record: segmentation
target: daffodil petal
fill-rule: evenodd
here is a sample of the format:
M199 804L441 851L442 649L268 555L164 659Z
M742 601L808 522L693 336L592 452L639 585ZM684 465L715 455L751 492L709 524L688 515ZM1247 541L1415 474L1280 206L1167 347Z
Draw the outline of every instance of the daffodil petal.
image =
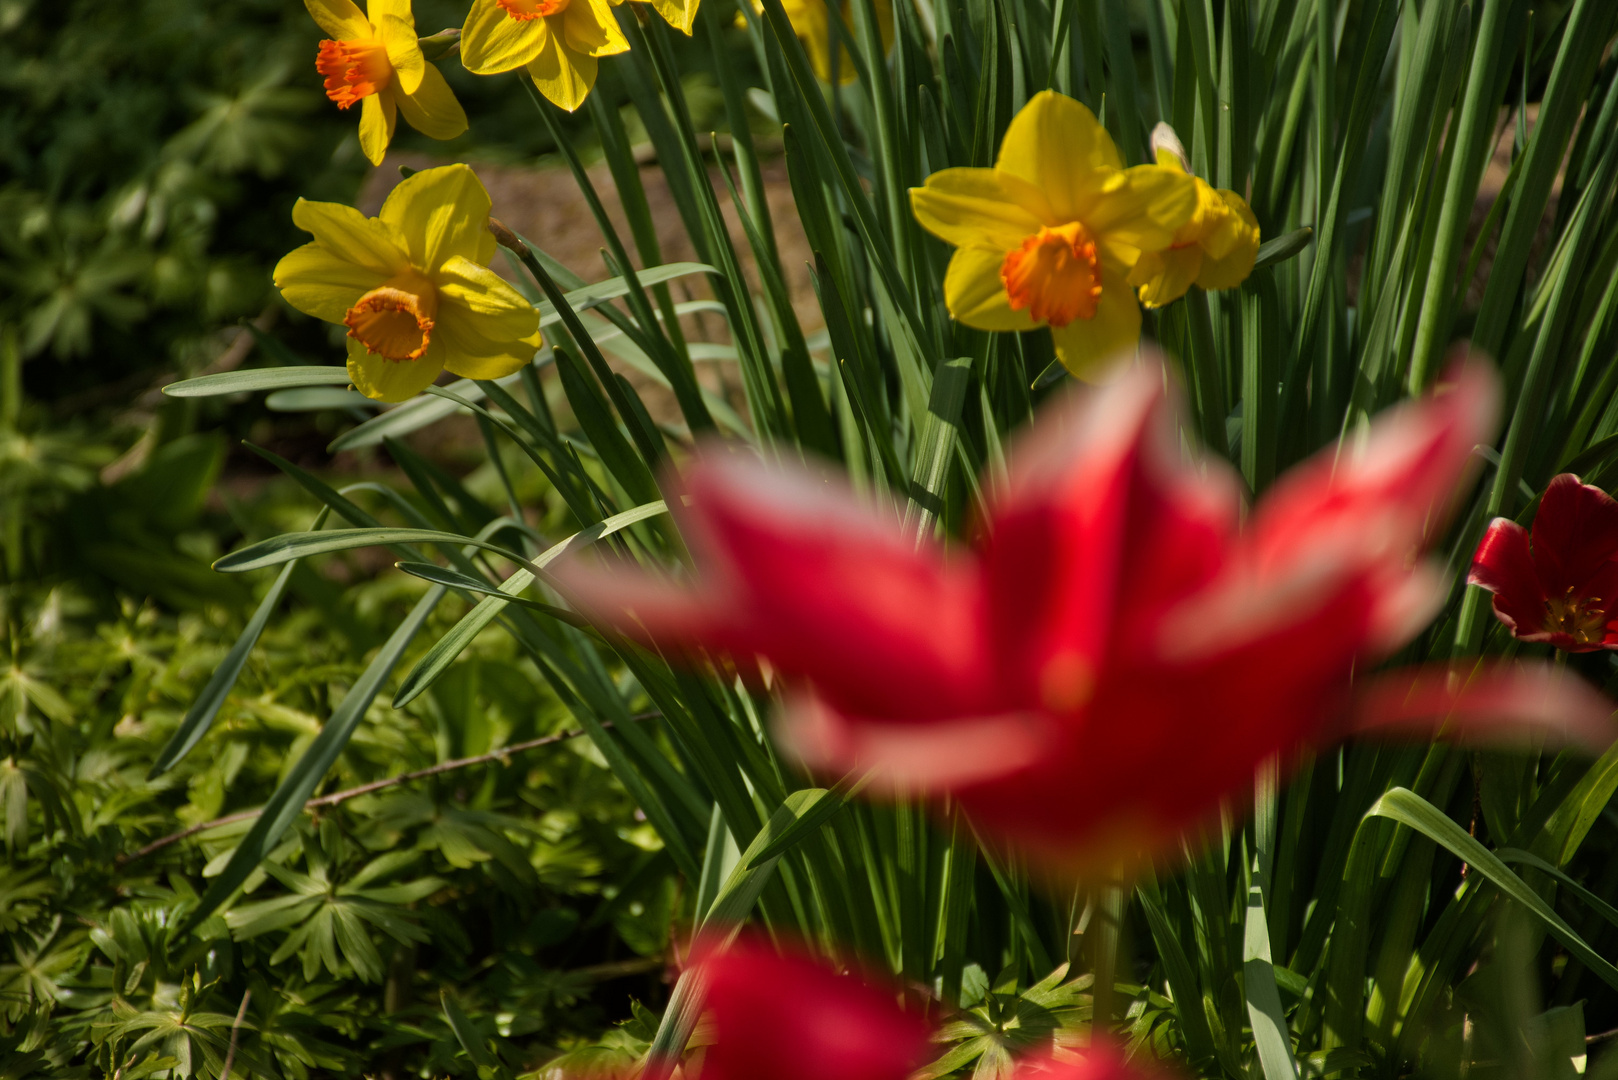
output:
M1218 192L1229 208L1231 220L1238 223L1234 238L1224 255L1217 257L1209 250L1203 259L1200 271L1196 278L1196 284L1208 291L1233 288L1245 281L1252 271L1261 237L1257 220L1247 203L1233 192L1222 190Z
M444 140L456 138L468 129L468 121L463 109L438 68L430 64L425 64L421 79L415 92L398 97L398 105L406 120L413 128L434 139Z
M570 112L576 111L586 99L596 78L598 63L594 57L571 50L560 39L561 35L553 32L547 36L544 49L525 67L535 85L546 98L559 107Z
M1103 276L1103 289L1095 316L1087 320L1078 319L1060 328L1051 328L1057 356L1067 370L1084 381L1101 381L1114 369L1132 358L1138 348L1142 318L1134 292L1122 277L1108 274Z
M317 318L334 323L341 323L347 311L365 293L384 284L392 276L385 272L356 264L318 243L311 243L294 250L279 261L273 272L273 281L287 302L296 309Z
M319 27L335 41L368 39L372 33L371 25L363 11L351 0L304 0L306 9Z
M1026 311L1013 311L1000 271L1007 253L1004 249L982 245L970 245L957 248L947 268L944 286L946 306L953 319L969 327L994 331L1017 331L1033 329L1039 326Z
M424 56L420 48L414 26L397 15L391 13L381 17L375 25L394 70L397 88L405 95L414 94L420 86L426 64Z
M461 62L466 69L475 74L497 74L526 66L539 56L550 34L547 19L514 20L493 0L475 0L463 27L460 43Z
M385 89L380 92L368 95L362 101L362 113L359 125L359 139L363 153L373 165L380 165L385 155L396 125L396 105L391 89Z
M359 211L346 205L300 199L293 205L292 220L297 227L312 234L317 242L335 256L360 267L390 277L404 267L408 260L402 237L383 222L367 218Z
M411 0L367 0L367 9L372 22L379 25L385 17L391 16L399 18L406 22L413 30L415 26Z
M1193 245L1186 247L1169 249L1143 256L1129 280L1140 284L1139 299L1148 308L1161 307L1185 295L1204 264L1204 255L1199 247ZM1150 265L1156 268L1148 277L1140 273Z
M671 26L690 36L699 4L699 0L652 0L653 7Z
M357 390L369 398L387 402L399 402L415 396L432 383L443 369L445 350L443 344L435 338L430 340L426 354L416 361L392 361L370 351L353 337L347 339L347 369L351 380Z
M977 168L950 168L929 175L923 187L910 189L912 210L918 222L931 233L956 246L981 244L1008 251L1039 230L1042 222L1007 195L994 170Z
M406 241L411 264L431 275L450 258L461 256L483 262L493 253L494 240L487 230L491 204L486 189L467 165L456 164L423 170L401 181L387 197L380 212L380 220L397 228Z
M1073 99L1049 90L1039 93L1013 118L1004 138L995 168L1019 178L1043 192L1059 221L1083 220L1093 233L1097 230L1080 214L1084 192L1094 186L1097 173L1122 168L1123 162L1111 137L1085 105Z
M433 281L439 291L442 304L464 309L486 324L483 333L490 338L509 339L523 338L538 330L539 320L538 312L515 288L489 268L461 256L446 261L434 274Z
M573 52L595 57L617 54L629 50L629 43L618 25L608 0L573 0L560 17L564 46Z
M1198 205L1197 189L1191 177L1179 170L1153 165L1142 165L1125 170L1115 175L1086 201L1079 218L1104 246L1133 248L1138 251L1163 249L1174 242L1177 231L1190 220ZM1135 257L1125 254L1119 257L1128 265Z

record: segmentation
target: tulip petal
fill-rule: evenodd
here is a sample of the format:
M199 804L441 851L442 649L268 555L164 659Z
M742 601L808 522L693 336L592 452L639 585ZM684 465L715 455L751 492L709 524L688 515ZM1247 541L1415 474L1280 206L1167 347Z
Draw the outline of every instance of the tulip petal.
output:
M1013 311L1000 271L1005 259L1006 250L974 244L958 248L949 263L944 284L946 306L952 318L975 329L998 331L1019 331L1035 329L1039 326L1026 311Z
M461 63L470 73L483 75L498 74L526 66L538 57L550 35L548 19L519 20L512 18L493 0L475 0L463 26L460 48Z
M1546 596L1560 596L1571 590L1582 593L1586 583L1601 570L1604 564L1618 557L1618 503L1599 488L1581 483L1576 475L1564 473L1553 478L1543 495L1532 526L1533 556Z
M822 776L841 776L852 772L867 773L871 793L943 794L967 785L1000 778L1037 762L1051 741L1050 722L1035 713L939 720L920 725L845 718L810 694L794 694L775 718L773 730L777 743L798 758L807 769Z
M906 536L894 514L877 511L857 497L842 478L810 470L769 467L753 456L715 447L682 477L689 505L668 499L700 570L700 593L707 607L700 619L661 598L653 617L670 616L660 625L641 614L644 634L624 615L623 593L601 587L600 577L560 575L594 616L661 645L677 648L704 647L766 656L785 678L810 678L829 706L846 715L883 717L901 722L983 714L989 678L978 617L981 591L970 568L947 559L936 545Z
M1475 552L1467 581L1495 594L1493 605L1497 617L1518 636L1543 634L1546 595L1531 553L1528 531L1507 518L1496 518L1491 523Z
M1461 361L1451 365L1432 396L1390 408L1377 416L1360 438L1349 438L1341 448L1329 447L1287 473L1274 485L1256 510L1250 535L1251 557L1261 564L1275 565L1347 531L1357 539L1353 562L1359 566L1383 558L1405 566L1411 553L1443 527L1451 503L1479 464L1472 447L1490 443L1498 410L1498 382L1486 363Z
M560 40L561 34L553 32L548 35L540 52L525 68L535 85L546 98L559 107L570 112L576 111L586 99L596 79L598 62L594 57L571 50Z
M391 89L385 89L380 92L368 95L362 101L362 113L359 125L359 139L363 153L373 165L381 165L395 129L397 116L395 99Z
M395 14L390 13L379 17L377 24L377 31L383 42L400 91L407 96L415 93L421 84L426 63L412 22Z
M1142 317L1135 294L1122 276L1104 271L1102 292L1094 318L1077 319L1063 327L1051 327L1057 357L1069 372L1086 381L1097 381L1135 355L1139 342Z
M310 201L300 198L294 205L292 216L297 227L312 234L316 242L336 256L359 267L391 277L407 266L408 256L402 238L395 229L380 220L367 218L358 210L342 204Z
M415 396L432 383L443 369L444 346L436 340L431 341L426 354L416 361L392 361L369 351L358 341L351 337L347 341L347 369L355 388L367 397L386 402L400 402Z
M1435 666L1394 671L1368 679L1357 691L1348 729L1359 734L1406 734L1425 739L1437 732L1473 744L1518 746L1547 738L1559 744L1580 745L1596 753L1608 748L1618 733L1613 721L1614 703L1574 674L1542 663Z
M562 14L561 21L565 46L574 52L596 58L626 52L630 47L618 24L607 0L574 0Z
M484 264L492 257L496 242L487 227L491 205L486 189L467 165L457 164L423 170L401 181L388 196L380 211L380 220L394 226L406 240L411 263L431 275L457 255Z
M299 311L331 323L341 323L350 307L365 293L384 284L392 275L388 272L359 265L333 252L320 243L311 243L294 250L279 261L273 273L274 283L288 303Z
M417 91L398 97L398 105L406 120L413 128L434 139L445 140L456 138L468 129L468 121L463 109L444 77L435 65L425 64Z
M1122 169L1124 163L1112 139L1087 107L1073 99L1047 89L1034 96L1010 123L1001 146L995 169L1014 175L1043 193L1059 221L1085 220L1081 212L1088 204L1088 191L1095 185L1097 171Z
M923 227L946 242L956 246L980 245L998 249L1002 254L1015 248L1041 228L1043 222L1010 198L998 180L995 169L951 168L929 175L923 187L910 189L912 212Z
M894 991L864 983L855 975L838 975L832 968L802 953L780 954L765 943L743 939L729 948L703 956L696 972L713 1029L712 1042L705 1049L702 1066L704 1080L828 1080L905 1080L929 1055L929 1028L920 1015L900 1009Z
M339 41L369 39L372 35L372 27L364 12L351 0L304 0L305 6L312 18L330 38Z

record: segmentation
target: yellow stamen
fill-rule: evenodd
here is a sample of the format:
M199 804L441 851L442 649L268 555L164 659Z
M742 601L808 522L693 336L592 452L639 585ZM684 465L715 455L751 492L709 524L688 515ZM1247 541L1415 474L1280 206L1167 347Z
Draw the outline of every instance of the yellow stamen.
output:
M528 21L540 17L561 14L567 7L570 0L496 0L497 4L504 10L510 18L520 21Z
M1551 598L1546 601L1547 616L1546 627L1550 632L1567 634L1580 644L1599 644L1605 637L1603 599L1598 597L1575 597L1573 588L1569 587L1565 596L1561 598Z
M349 335L364 345L369 352L393 361L412 361L421 358L428 348L437 308L436 291L429 282L415 274L407 274L365 294L347 312L343 321L349 328Z
M393 69L382 41L372 39L343 41L325 40L320 43L316 63L317 71L325 77L324 85L327 96L343 110L365 97L381 91L392 81Z
M1006 287L1011 308L1015 311L1027 310L1033 319L1057 328L1064 327L1076 319L1094 318L1102 292L1101 273L1096 243L1081 223L1075 221L1054 228L1043 227L1006 256L1001 269L1001 277Z

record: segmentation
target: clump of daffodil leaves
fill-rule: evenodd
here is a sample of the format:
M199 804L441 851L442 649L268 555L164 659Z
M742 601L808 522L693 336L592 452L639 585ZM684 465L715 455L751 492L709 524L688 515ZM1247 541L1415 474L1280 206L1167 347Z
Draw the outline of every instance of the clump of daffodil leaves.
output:
M1111 137L1085 105L1058 92L1037 93L1011 122L993 168L949 168L928 176L924 186L911 190L913 212L921 225L956 248L944 278L945 303L952 318L968 326L988 331L1024 331L1049 326L1059 361L1078 378L1097 379L1137 348L1141 327L1140 301L1155 306L1183 295L1190 282L1177 284L1194 257L1199 265L1190 274L1195 280L1207 255L1209 280L1227 281L1246 233L1225 244L1227 204L1222 195L1202 196L1206 183L1189 175L1179 160L1127 167ZM1218 248L1200 246L1219 233ZM1257 226L1251 223L1251 237L1256 250ZM1249 210L1241 225L1253 222Z
M293 210L293 221L315 239L284 257L274 270L274 281L289 305L316 318L347 326L348 372L355 387L370 398L398 402L423 391L444 370L471 379L496 379L512 374L531 361L541 342L537 311L510 285L488 268L497 244L489 228L490 199L484 187L468 166L458 164L420 171L403 180L389 195L376 218L368 218L350 206L299 199Z

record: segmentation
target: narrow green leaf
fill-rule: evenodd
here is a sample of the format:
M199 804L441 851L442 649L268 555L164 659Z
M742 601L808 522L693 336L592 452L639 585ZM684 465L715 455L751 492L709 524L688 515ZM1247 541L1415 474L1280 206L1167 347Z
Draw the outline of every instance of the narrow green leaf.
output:
M257 391L320 386L349 386L350 380L346 368L319 365L315 366L268 368L226 372L175 382L162 388L166 396L182 398L215 396Z
M1389 818L1413 829L1445 847L1544 923L1547 931L1585 964L1588 969L1611 986L1618 988L1618 969L1600 955L1497 855L1489 850L1436 807L1407 789L1397 787L1383 795L1367 814Z

